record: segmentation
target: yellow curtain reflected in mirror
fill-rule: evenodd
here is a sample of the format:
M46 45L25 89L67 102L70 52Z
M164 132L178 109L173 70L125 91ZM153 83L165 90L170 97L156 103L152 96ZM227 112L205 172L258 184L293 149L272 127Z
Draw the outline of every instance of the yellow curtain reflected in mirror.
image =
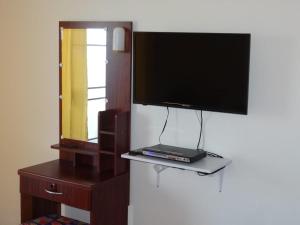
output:
M88 136L87 131L87 52L86 29L64 29L62 37L62 65L63 63L62 72L62 132L63 138L67 138L86 141Z

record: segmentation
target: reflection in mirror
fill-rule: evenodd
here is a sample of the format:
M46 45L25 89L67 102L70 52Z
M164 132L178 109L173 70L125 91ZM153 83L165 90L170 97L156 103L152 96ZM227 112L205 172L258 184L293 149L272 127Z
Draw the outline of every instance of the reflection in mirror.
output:
M106 28L96 29L63 29L61 35L62 41L61 39L62 67L62 138L93 142L97 144L97 140L98 111L105 111L106 99L106 47L107 43L106 39L107 35Z

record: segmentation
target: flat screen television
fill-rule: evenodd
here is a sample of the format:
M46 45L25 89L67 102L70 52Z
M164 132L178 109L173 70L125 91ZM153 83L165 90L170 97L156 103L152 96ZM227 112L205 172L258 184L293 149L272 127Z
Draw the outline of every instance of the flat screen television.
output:
M148 105L153 105L186 108L220 112L243 114L247 114L248 102L249 67L250 51L250 34L216 33L192 33L158 32L134 32L133 37L133 44L134 48L133 53L133 103Z

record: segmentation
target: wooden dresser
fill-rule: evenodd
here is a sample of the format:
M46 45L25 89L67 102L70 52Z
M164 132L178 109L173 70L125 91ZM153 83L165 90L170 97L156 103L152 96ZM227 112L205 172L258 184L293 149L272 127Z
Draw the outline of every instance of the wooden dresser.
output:
M129 176L128 172L116 177L111 177L111 174L107 173L98 174L96 170L91 170L90 168L74 167L72 163L61 160L55 160L19 170L20 180L21 204L21 223L37 217L50 214L60 214L61 203L63 203L78 208L90 211L90 218L91 224L96 225L104 224L111 225L123 225L127 224L127 209L129 202Z
M25 168L19 170L21 201L21 223L43 216L52 214L61 215L61 203L84 210L90 211L90 225L127 225L127 216L129 201L129 161L121 158L122 154L129 151L130 145L130 121L131 99L131 68L132 36L132 22L95 22L61 21L59 25L59 73L60 77L59 90L59 143L50 147L59 151L59 159ZM102 80L107 81L103 86L96 84L86 88L87 92L95 90L103 90L104 96L90 97L85 99L97 105L94 101L105 102L105 110L94 109L95 117L85 115L85 120L93 121L94 133L92 139L88 138L84 140L73 138L63 134L63 112L70 112L64 106L62 99L66 100L63 89L63 70L67 65L62 63L62 49L63 31L66 39L68 31L86 33L90 30L105 33L106 45L79 45L85 47L105 48L106 55L105 66L106 76ZM114 30L116 30L124 30L125 49L121 51L113 51ZM78 89L78 81L75 86L68 87L72 93ZM72 98L69 104L77 101ZM77 75L75 76L85 76L85 73ZM80 126L85 129L87 124ZM71 74L73 82L75 75ZM102 59L99 64L104 63ZM86 109L81 111L86 113Z

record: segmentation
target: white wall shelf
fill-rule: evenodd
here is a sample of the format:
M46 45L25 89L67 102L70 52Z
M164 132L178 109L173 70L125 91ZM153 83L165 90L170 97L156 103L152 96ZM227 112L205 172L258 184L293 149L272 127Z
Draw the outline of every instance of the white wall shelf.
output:
M229 164L231 164L232 160L224 158L220 158L212 157L208 156L200 160L193 163L185 163L156 158L139 155L130 155L129 153L121 154L121 157L127 159L141 162L153 164L154 169L157 174L157 187L159 187L160 175L161 172L168 168L173 168L191 171L195 172L202 175L211 175L217 173L221 174L220 175L219 191L222 192L222 186L223 182L224 170Z

